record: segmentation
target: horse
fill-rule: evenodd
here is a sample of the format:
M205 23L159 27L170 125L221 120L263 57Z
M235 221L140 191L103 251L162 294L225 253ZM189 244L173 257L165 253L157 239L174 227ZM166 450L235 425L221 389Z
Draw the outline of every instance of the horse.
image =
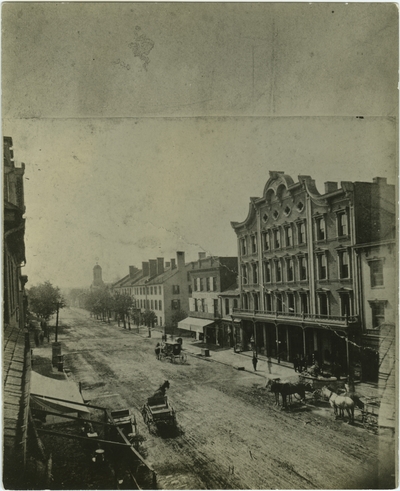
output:
M287 398L289 395L289 399L293 394L298 394L303 402L305 401L305 391L312 392L313 390L311 384L307 384L300 382L293 383L289 382L280 382L280 379L270 379L267 383L266 388L270 387L271 392L275 393L275 398L276 404L279 404L279 393L282 397L282 405L285 409L287 406Z
M349 420L349 424L354 424L354 411L355 403L350 397L346 396L339 395L331 390L326 386L324 386L321 391L322 395L328 398L329 403L334 410L335 417L338 418L338 409L339 411L339 417L342 413L344 416L344 410L346 410L348 414Z
M166 379L162 385L160 385L160 386L156 392L154 393L153 398L162 398L165 396L166 390L167 389L169 389L170 385L169 381L167 380Z

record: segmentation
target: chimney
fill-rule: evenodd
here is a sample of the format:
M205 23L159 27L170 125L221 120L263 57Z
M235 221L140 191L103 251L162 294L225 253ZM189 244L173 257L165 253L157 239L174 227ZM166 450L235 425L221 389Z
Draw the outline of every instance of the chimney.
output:
M185 252L183 251L177 251L177 263L178 269L179 269L183 270L185 267Z
M171 270L176 268L176 260L173 258L171 258Z
M380 185L386 185L387 183L387 179L385 178L380 177L376 177L374 178L373 179L373 183Z
M206 257L206 252L199 252L198 255L199 260L205 259Z
M133 278L135 274L135 269L137 269L133 266L129 266L129 275L131 279Z
M156 276L157 274L157 260L153 259L150 259L149 262L149 269L150 269L149 273L150 277Z
M142 271L143 277L145 277L149 276L149 263L147 262L142 262Z
M165 269L169 269L171 264L169 263L171 262L165 262Z
M336 191L338 188L338 183L336 182L329 181L324 183L325 189L325 194L327 194Z
M164 258L157 258L157 273L158 275L163 273L164 271Z

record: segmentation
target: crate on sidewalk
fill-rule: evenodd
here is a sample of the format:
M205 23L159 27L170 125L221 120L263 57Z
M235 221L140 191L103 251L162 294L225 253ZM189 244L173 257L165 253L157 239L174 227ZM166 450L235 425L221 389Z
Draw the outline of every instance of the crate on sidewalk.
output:
M207 357L211 356L210 355L210 350L207 348L201 348L201 352L202 356Z

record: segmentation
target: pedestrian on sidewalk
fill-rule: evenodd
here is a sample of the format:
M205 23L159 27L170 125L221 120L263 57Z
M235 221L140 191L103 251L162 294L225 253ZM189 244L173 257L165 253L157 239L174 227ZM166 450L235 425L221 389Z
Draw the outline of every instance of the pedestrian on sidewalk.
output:
M258 361L257 354L255 353L253 353L252 364L253 362L254 371L256 371Z
M268 356L267 359L268 367L268 371L270 375L273 372L271 371L272 365L271 356Z

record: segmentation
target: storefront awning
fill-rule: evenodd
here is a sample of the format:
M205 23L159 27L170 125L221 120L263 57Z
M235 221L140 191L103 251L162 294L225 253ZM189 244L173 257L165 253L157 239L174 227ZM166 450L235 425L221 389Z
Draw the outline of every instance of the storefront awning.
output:
M195 318L191 317L187 317L187 318L179 322L178 323L178 328L182 329L196 332L203 333L203 328L214 323L212 320L206 319Z
M35 408L63 413L80 412L89 413L89 409L83 405L83 399L76 384L66 380L61 380L49 378L32 371L31 374L31 406ZM63 401L54 400L49 398L63 399Z

